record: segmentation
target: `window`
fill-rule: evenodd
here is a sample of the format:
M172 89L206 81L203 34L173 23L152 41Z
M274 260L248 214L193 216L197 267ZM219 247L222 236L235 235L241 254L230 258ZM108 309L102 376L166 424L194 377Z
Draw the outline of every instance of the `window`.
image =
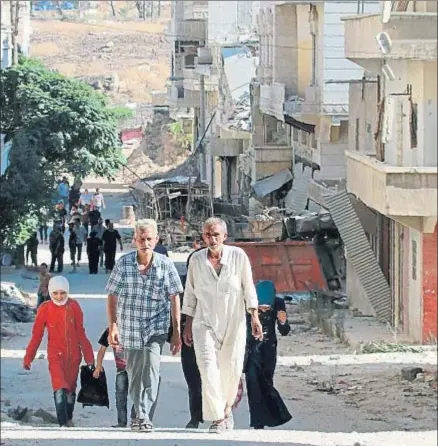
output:
M185 55L184 62L185 68L195 68L195 55Z
M301 144L307 146L308 144L308 133L304 131L301 130L300 135L301 136L300 140Z
M412 241L412 248L411 246L412 252L412 278L413 280L417 280L417 241L413 240Z
M299 138L299 130L297 128L293 127L293 141L298 142Z

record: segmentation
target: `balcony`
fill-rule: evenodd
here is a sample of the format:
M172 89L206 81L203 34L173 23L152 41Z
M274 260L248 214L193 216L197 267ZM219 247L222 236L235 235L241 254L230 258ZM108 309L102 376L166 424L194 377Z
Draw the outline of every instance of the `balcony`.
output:
M425 60L437 60L437 14L424 12L392 12L390 19L387 23L382 23L381 14L371 14L357 15L344 18L345 24L345 57L353 61L375 59L402 59ZM376 37L380 32L387 32L391 40L391 52L385 55L380 52Z
M437 167L406 167L392 166L360 153L347 151L347 190L368 206L387 216L397 219L397 217L408 218L437 218Z
M264 145L266 146L254 147L256 167L256 181L257 181L267 176L272 175L285 169L290 169L292 165L293 152L291 147L286 146Z
M170 23L167 33L168 39L171 41L205 41L207 33L207 22L204 20L191 20L189 21L175 20Z
M190 108L199 106L199 93L197 94L184 89L184 78L169 78L167 87L168 99L168 103L169 107L174 108Z
M243 153L243 140L235 139L211 138L209 147L211 155L221 157L236 157Z
M200 77L196 70L191 68L184 68L183 71L183 76L184 80L183 83L184 89L199 93L200 89ZM206 92L210 92L217 91L218 87L218 76L213 71L210 76L204 76L204 86Z

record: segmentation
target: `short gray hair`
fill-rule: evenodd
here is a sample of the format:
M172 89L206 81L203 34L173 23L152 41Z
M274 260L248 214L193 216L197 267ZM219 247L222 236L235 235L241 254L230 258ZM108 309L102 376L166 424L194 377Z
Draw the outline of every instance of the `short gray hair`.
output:
M142 230L149 229L153 230L158 236L158 227L156 221L152 219L141 219L136 222L135 227L135 233Z
M209 227L217 225L220 225L225 233L227 233L227 225L225 221L220 218L216 217L211 217L205 221L203 225L203 228L204 230Z

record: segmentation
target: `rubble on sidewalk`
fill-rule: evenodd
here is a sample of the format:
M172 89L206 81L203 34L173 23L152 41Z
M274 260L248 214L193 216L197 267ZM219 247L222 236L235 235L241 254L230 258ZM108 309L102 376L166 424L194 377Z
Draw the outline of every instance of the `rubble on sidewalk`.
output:
M13 336L14 332L5 324L19 322L31 322L35 319L36 310L30 306L30 298L27 296L18 289L14 283L8 282L2 282L0 290L0 315L2 324L1 327L1 335L3 338Z

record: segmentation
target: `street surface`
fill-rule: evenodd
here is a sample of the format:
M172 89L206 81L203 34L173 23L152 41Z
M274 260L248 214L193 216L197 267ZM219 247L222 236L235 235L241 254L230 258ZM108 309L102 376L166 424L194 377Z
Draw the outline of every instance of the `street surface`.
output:
M236 430L219 436L208 434L206 424L198 432L183 429L189 418L187 392L179 357L170 357L167 345L162 362L162 386L154 422L157 428L154 433L133 433L128 429L111 429L116 420L114 397L115 367L112 354L108 351L104 362L110 394L110 408L83 408L77 404L74 419L76 428L62 429L52 425L35 424L35 417L25 425L2 417L1 430L1 444L12 445L36 444L61 446L71 444L96 445L136 444L147 439L151 446L195 446L304 445L320 446L387 445L437 445L436 419L425 424L408 426L408 420L395 425L389 419L384 422L363 419L363 412L344 404L333 395L309 390L298 381L300 377L293 374L299 370L306 377L332 373L333 367L352 367L362 369L366 367L389 367L397 375L402 363L436 364L436 352L429 351L419 354L354 355L337 345L334 357L329 343L319 349L311 346L305 352L297 346L295 353L287 349L279 359L276 378L280 390L295 395L284 398L294 417L292 421L278 429L259 431L250 430L246 397L235 412ZM2 342L1 359L1 393L2 405L27 407L34 410L42 408L54 414L53 395L49 380L44 341L30 372L21 369L21 361L33 324L21 324L19 330L23 334ZM88 276L88 265L84 259L76 274L70 274L68 249L64 255L65 269L64 274L70 281L71 295L79 301L83 310L86 332L97 353L97 342L107 323L105 285L108 276L101 270L97 276ZM110 191L102 188L108 207L103 216L118 221L121 217L122 202L129 203L129 199L123 189ZM35 293L38 283L35 276L18 271L1 277L3 281L14 281L27 292ZM38 262L49 261L48 245L40 245ZM175 255L176 262L185 262L186 255ZM280 346L292 341L290 337L281 340ZM297 339L309 338L309 334L297 334ZM383 393L376 402L377 407L385 397Z

